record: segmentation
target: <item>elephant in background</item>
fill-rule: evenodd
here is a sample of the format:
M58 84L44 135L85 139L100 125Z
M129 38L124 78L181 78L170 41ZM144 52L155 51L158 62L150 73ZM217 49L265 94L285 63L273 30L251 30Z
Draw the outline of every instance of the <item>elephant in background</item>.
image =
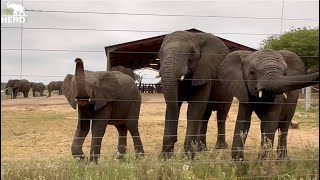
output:
M294 53L286 50L276 51L268 49L263 49L255 52L243 51L236 51L229 54L221 64L218 72L219 76L223 81L223 86L225 91L229 90L239 101L239 106L234 133L232 147L232 158L239 160L244 160L243 151L246 139L250 126L252 112L255 112L261 121L261 144L262 150L259 154L259 158L264 158L268 149L266 141L269 141L273 145L275 134L279 129L279 141L277 149L277 155L279 159L287 159L287 140L288 130L295 111L300 89L318 83L319 79L319 72L310 74L306 74L306 70L304 65L300 58Z
M159 73L161 77L162 89L166 103L166 109L164 135L161 156L168 158L172 156L174 152L174 145L177 140L177 132L179 115L181 106L184 100L188 102L187 119L187 128L184 146L185 153L191 153L192 158L195 150L192 146L194 144L200 144L196 150L206 149L206 138L207 124L212 112L217 110L217 123L218 129L216 147L218 149L224 149L228 146L225 140L225 122L233 99L232 95L224 93L224 89L221 89L218 81L214 81L217 77L217 69L226 56L230 51L226 45L217 37L208 33L193 33L185 31L177 31L167 35L164 39L159 52L160 65L160 69Z
M114 125L117 129L119 134L118 145L118 150L120 154L119 158L122 158L126 151L127 143L127 131L129 131L133 139L135 151L138 155L143 155L144 151L140 137L138 128L138 124L141 102L141 95L133 79L127 75L116 71L84 71L83 61L78 58L75 60L76 66L75 75L68 74L63 81L63 91L65 96L70 104L75 110L78 105L78 124L71 148L72 154L75 158L78 157L84 160L84 154L82 150L83 143L89 131L91 122L92 137L90 155L90 161L98 162L97 161L100 155L101 145L103 136L104 136L107 124Z
M16 79L12 79L14 80L9 80L6 85L7 90L6 91L7 96L9 92L8 88L10 88L12 92L12 94L11 98L15 99L16 98L18 93L21 92L22 92L25 98L28 98L28 94L31 86L29 81L25 79L20 80Z
M112 66L111 71L119 71L130 76L131 77L135 80L136 80L135 74L134 73L132 69L131 68L127 68L123 66L115 66L117 67L113 67Z
M32 91L33 93L33 97L37 96L35 94L35 92L39 92L41 97L42 95L43 97L43 93L45 89L45 85L44 84L40 82L40 83L33 82L29 83L31 84Z
M47 97L51 97L51 92L55 90L58 90L58 94L61 95L62 95L62 83L64 82L60 81L51 81L48 85L48 91L49 93Z

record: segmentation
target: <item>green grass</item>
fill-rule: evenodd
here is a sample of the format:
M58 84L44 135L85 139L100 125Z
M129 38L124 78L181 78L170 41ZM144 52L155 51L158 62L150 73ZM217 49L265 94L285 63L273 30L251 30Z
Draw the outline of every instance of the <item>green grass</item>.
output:
M305 108L305 101L298 102L295 113L293 119L300 123L301 128L306 128L319 127L319 100L317 99L313 99L311 103L311 107L309 111L306 111Z
M184 159L181 154L169 160L165 161L154 156L147 156L136 160L131 154L127 155L125 159L121 161L111 157L100 160L98 164L93 164L86 161L82 162L78 162L73 159L59 159L43 161L31 160L26 161L2 162L1 179L93 179L160 179L207 179L211 178L216 179L235 179L243 177L250 177L254 179L263 179L267 178L274 179L318 179L319 177L319 149L315 148L309 148L302 151L292 152L293 161L276 161L272 158L261 161L255 161L255 158L249 158L248 161L240 163L232 161L223 151L219 152L201 153L197 156L197 160L192 160ZM256 157L256 154L250 156ZM314 159L312 162L308 159Z

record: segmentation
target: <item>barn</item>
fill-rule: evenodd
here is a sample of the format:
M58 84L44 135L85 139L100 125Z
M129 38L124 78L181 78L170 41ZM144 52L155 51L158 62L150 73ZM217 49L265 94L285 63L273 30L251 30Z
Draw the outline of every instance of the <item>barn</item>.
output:
M162 35L130 42L109 46L105 47L105 51L107 59L107 70L111 70L111 67L118 66L122 66L127 67L132 69L151 68L155 70L159 70L160 66L157 57L159 49L166 34ZM231 51L240 50L256 51L256 49L242 45L238 43L219 37ZM204 32L197 29L192 28L185 31L193 32L197 33L198 32Z

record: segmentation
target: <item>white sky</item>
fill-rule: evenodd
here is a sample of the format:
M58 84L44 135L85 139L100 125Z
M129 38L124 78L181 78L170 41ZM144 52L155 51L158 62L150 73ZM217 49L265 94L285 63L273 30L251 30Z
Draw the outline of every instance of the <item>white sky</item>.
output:
M103 47L160 35L179 30L195 28L253 48L259 48L260 42L269 35L244 35L248 34L276 34L281 32L281 19L252 19L199 17L147 16L92 14L45 13L27 12L27 22L22 26L27 27L70 28L115 30L119 29L128 30L164 31L162 32L130 32L108 31L75 31L53 30L23 30L22 48L27 49L53 49L76 50L90 50L105 51ZM23 4L26 9L76 11L95 12L173 14L183 14L199 16L220 16L281 18L282 6L282 0L240 0L186 1L145 0L111 1L41 1L32 1L24 0ZM22 56L23 60L22 69L22 77L32 81L48 83L54 80L62 80L67 73L74 74L74 59L78 57L83 58L87 70L106 70L106 57L104 52L69 52L23 51ZM291 27L296 28L306 26L314 27L319 26L319 0L284 0L283 19L312 19L310 20L283 20L282 31L288 31ZM1 82L6 82L10 79L20 77L7 75L20 75L20 51L9 51L1 50ZM2 24L1 33L1 48L21 48L21 29L3 29L3 27L21 27L16 24ZM144 82L156 83L160 80L155 78L156 72L145 70L141 74L145 77ZM1 9L5 8L7 1L1 1ZM20 3L21 1L12 0L11 3ZM245 33L243 34L227 34L229 33Z

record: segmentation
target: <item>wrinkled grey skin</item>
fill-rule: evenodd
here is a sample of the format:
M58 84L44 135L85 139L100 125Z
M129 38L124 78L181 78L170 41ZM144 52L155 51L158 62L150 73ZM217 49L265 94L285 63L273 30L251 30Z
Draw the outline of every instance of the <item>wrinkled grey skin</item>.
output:
M48 85L48 91L49 93L47 97L51 97L51 92L55 90L58 90L58 94L61 95L62 95L62 81L51 81Z
M276 51L266 49L254 52L244 51L237 51L230 53L220 65L219 72L219 78L224 79L223 84L225 91L229 90L240 102L233 139L232 148L232 158L239 160L244 160L243 149L250 126L252 112L255 112L261 121L261 146L263 149L260 153L259 158L264 158L268 148L265 143L267 139L273 144L275 133L277 129L281 132L277 149L278 159L287 159L287 135L289 126L295 111L297 101L300 89L317 83L319 79L319 72L306 75L306 71L303 63L298 56L294 53L286 50ZM259 91L262 91L261 98L259 98ZM287 96L287 100L283 94L284 92Z
M174 150L174 145L177 140L177 132L180 109L183 101L188 101L187 122L187 130L184 145L184 151L194 157L194 151L193 144L199 144L204 146L197 147L198 151L206 148L206 135L208 119L210 118L212 111L217 111L218 129L216 148L222 149L227 148L227 144L225 140L225 121L232 102L232 96L228 96L227 94L223 94L218 81L212 81L217 78L216 70L225 57L230 52L226 45L217 37L208 33L192 33L184 31L177 31L170 34L165 37L159 52L160 66L160 73L162 85L162 89L166 103L166 111L163 144L161 155L164 157L172 157ZM209 101L223 101L223 103L206 103ZM185 76L185 80L181 81L181 76Z
M31 86L29 81L25 79L19 80L17 79L13 79L15 80L9 80L6 85L6 88L11 88L12 92L12 94L11 98L13 98L13 99L17 97L18 92L22 92L25 98L28 98L28 94ZM10 93L9 92L9 91L7 92L7 90L6 89L6 93Z
M63 91L65 96L70 104L75 110L78 105L78 124L71 148L72 154L75 158L78 157L84 160L84 154L82 150L83 143L90 129L90 120L91 124L92 139L90 153L90 161L98 162L97 161L100 155L101 143L106 130L107 124L114 125L117 129L119 133L118 145L119 157L121 159L126 151L127 143L127 131L129 131L132 137L137 155L143 155L144 151L138 129L138 124L141 102L141 95L137 88L133 79L129 76L120 72L100 71L84 71L83 61L77 57L75 75L68 74L63 81Z
M33 96L33 97L37 96L35 94L35 92L39 92L41 97L42 95L43 97L43 93L45 89L45 85L44 84L40 82L41 83L32 82L30 83L31 85Z
M112 66L111 71L119 71L130 76L131 77L135 80L136 80L135 77L135 75L132 69L131 68L127 68L123 66L115 66L117 67L113 67Z

